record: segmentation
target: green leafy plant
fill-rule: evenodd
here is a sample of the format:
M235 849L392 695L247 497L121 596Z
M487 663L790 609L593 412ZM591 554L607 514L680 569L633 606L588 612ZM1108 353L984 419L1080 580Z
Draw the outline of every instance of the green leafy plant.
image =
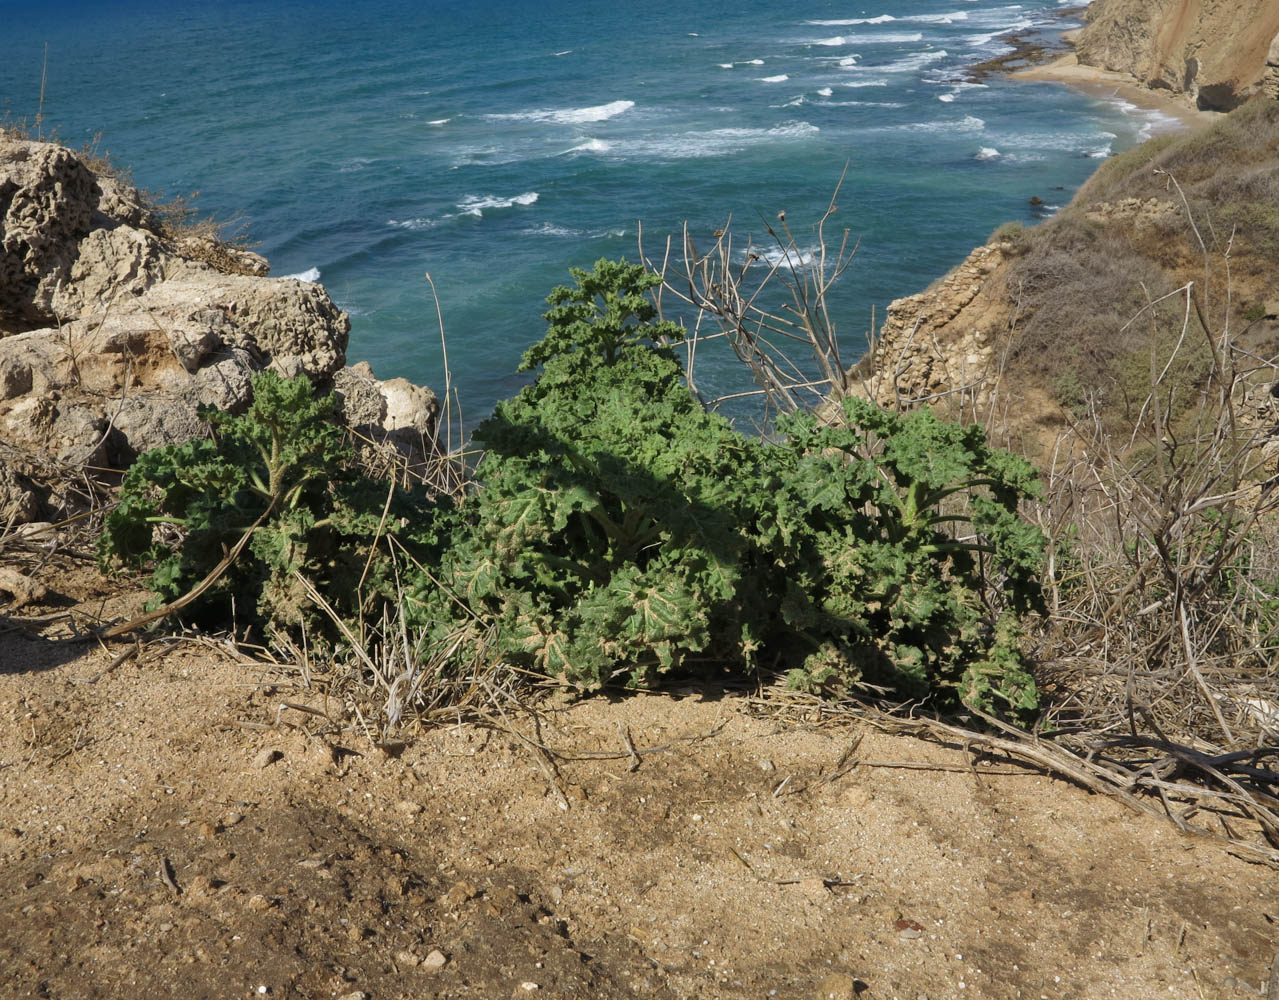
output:
M467 528L445 554L440 577L451 582L451 596L425 583L420 593L425 614L440 622L448 620L453 597L461 598L474 613L499 622L502 653L515 662L590 690L618 677L641 684L701 653L731 662L735 657L737 566L744 543L730 503L758 447L694 401L666 339L677 340L684 332L672 323L653 323L655 309L644 293L658 281L637 265L601 260L593 272L573 270L576 286L556 288L549 297L548 335L524 355L523 368L542 367L536 382L497 408L475 433L487 450L476 474L482 486L463 511Z
M901 416L848 397L836 427L799 413L780 420L775 442L743 435L693 397L671 345L684 330L659 319L647 294L659 279L624 261L602 261L550 295L547 334L522 359L536 381L498 407L475 433L486 449L473 490L457 506L376 483L354 469L332 419L332 400L317 397L307 381L259 375L252 409L241 418L210 414L214 438L147 453L130 472L101 546L105 563L154 564L152 586L161 602L190 591L247 533L248 549L193 608L224 616L235 596L242 618L279 625L323 624L315 610L321 601L340 619L357 620L396 598L413 630L442 641L467 623L483 623L496 659L591 690L616 681L645 685L674 670L752 672L762 666L790 668L791 683L809 690L840 693L868 683L907 697L1016 713L1032 712L1038 696L1019 649L1021 617L1036 606L1042 539L1018 514L1018 503L1038 489L1029 465L988 446L980 429L945 423L924 412ZM412 557L396 563L388 537Z
M670 669L711 662L740 672L764 663L794 664L791 683L812 690L848 690L865 680L906 696L960 699L979 707L1027 713L1037 705L1036 687L1015 643L1021 616L1036 606L1041 535L1018 515L1018 503L1038 490L1029 465L987 445L980 429L943 423L928 413L895 416L854 398L845 400L841 427L821 426L811 414L784 418L775 444L742 435L695 400L667 342L683 336L680 328L651 322L655 311L642 293L658 281L638 266L601 261L593 272L573 271L578 285L551 293L548 336L525 355L524 367L542 366L536 382L498 408L476 433L488 450L477 474L483 486L462 511L467 527L445 555L441 578L453 581L449 596L425 586L420 596L429 616L445 622L452 598L500 625L502 652L514 662L589 689L619 678L641 684Z
M319 621L298 575L309 579L347 614L356 615L378 594L389 591L390 556L383 539L395 535L412 548L426 553L436 542L436 517L442 508L422 495L395 491L356 472L334 416L333 397L318 397L307 378L287 379L266 371L253 378L254 400L248 412L236 418L212 410L202 413L213 429L212 438L151 450L140 457L124 478L118 506L108 515L98 554L105 568L152 566L153 607L174 600L198 585L246 533L252 534L244 554L190 607L194 618L227 620L233 612L241 622L290 626Z
M947 692L976 707L1028 712L1038 705L1035 683L1015 644L1022 616L1039 607L1038 569L1043 557L1043 536L1018 514L1018 502L1039 492L1035 473L1025 461L988 446L981 428L943 422L926 410L905 414L885 411L852 396L843 402L843 422L825 427L812 415L792 415L779 423L787 443L771 449L770 518L761 521L760 544L775 566L787 570L778 606L792 645L812 650L791 674L791 683L805 689L845 686L864 680L912 698Z

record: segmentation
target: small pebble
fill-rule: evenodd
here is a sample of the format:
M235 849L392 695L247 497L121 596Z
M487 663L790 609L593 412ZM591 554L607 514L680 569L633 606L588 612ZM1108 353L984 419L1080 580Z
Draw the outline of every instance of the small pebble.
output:
M893 925L900 938L909 939L913 939L920 938L923 933L922 925L911 919L897 919Z
M402 800L396 804L397 810L408 815L415 815L420 814L423 810L422 804L406 800Z
M369 994L363 991L356 990L335 999L338 1000L370 1000Z
M821 982L817 994L817 1000L855 1000L856 994L855 982L852 976L838 973L828 974Z
M253 761L253 767L260 769L267 767L283 756L279 750L272 748L266 748L259 752L255 757Z
M456 907L467 901L476 897L479 893L475 886L465 881L457 881L448 891L441 900L444 904L450 907Z
M428 971L435 971L441 969L448 961L447 957L437 949L433 949L421 963L421 967Z

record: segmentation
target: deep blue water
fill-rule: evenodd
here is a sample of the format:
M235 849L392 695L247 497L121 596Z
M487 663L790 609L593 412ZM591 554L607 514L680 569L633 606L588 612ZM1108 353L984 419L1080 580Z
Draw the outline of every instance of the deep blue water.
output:
M845 355L857 357L874 307L925 287L1007 219L1027 220L1031 196L1060 205L1107 155L1170 123L1117 101L1094 100L1058 86L989 79L985 87L960 83L963 67L1000 51L996 35L1011 29L1060 25L1053 5L975 0L777 0L767 5L728 2L623 4L562 0L473 4L432 0L350 3L235 0L200 6L153 3L35 4L0 0L0 111L32 125L38 106L44 45L49 43L44 127L72 146L97 142L145 188L199 195L204 212L243 220L277 275L316 275L353 319L350 359L368 359L381 377L403 376L439 388L443 383L436 311L424 273L435 279L448 338L450 363L468 424L520 385L513 371L522 351L542 335L543 296L568 273L602 256L635 255L639 223L651 252L686 222L702 236L732 219L740 239L766 240L763 225L783 209L801 246L812 246L814 224L847 163L837 222L861 240L861 251L833 294ZM698 371L710 391L746 388L743 373L714 359Z

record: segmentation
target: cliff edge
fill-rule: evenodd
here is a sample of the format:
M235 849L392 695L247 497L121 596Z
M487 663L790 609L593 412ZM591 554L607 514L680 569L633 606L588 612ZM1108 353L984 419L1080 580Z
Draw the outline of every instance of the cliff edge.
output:
M1189 103L1202 110L1229 111L1257 93L1279 98L1279 0L1095 0L1088 12L1089 22L1075 40L1077 58L1081 64L1129 74L1149 88L1182 94Z

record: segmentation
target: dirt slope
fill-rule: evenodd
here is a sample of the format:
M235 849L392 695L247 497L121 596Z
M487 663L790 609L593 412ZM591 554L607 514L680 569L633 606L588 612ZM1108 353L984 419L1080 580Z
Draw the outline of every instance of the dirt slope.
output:
M965 752L844 724L814 725L764 716L743 696L643 696L549 708L540 739L561 752L557 780L565 810L528 747L509 733L458 724L421 734L394 760L373 747L356 725L338 734L321 718L282 703L333 711L324 694L206 643L155 644L109 670L119 650L65 643L66 617L42 627L0 626L0 997L418 998L435 997L680 997L1121 998L1257 996L1279 939L1279 879L1172 827L1044 776ZM20 616L69 615L81 628L90 616L128 614L142 597L117 593L89 570L45 570L49 605L23 608ZM838 766L859 732L855 769ZM631 771L622 730L642 753Z

